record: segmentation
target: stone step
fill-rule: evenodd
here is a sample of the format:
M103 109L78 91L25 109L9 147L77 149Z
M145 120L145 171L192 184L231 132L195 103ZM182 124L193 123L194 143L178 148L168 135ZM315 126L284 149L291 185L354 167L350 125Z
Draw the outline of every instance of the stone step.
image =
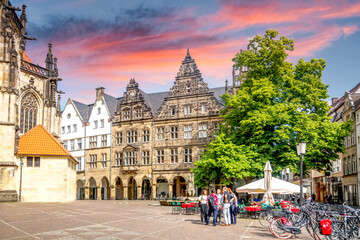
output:
M0 202L17 202L18 200L18 194L16 190L0 190Z

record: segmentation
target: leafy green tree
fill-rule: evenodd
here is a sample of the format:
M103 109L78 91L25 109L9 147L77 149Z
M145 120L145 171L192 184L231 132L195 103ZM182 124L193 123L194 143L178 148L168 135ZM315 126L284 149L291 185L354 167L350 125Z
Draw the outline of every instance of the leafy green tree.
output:
M249 70L239 77L242 83L239 89L235 95L224 94L225 107L222 113L223 121L220 128L221 134L207 147L207 151L196 164L195 180L200 186L217 178L226 184L233 178L249 177L257 177L262 175L266 161L270 160L274 173L287 167L299 174L300 160L296 153L296 145L301 141L307 142L307 150L304 160L304 167L305 171L310 169L323 170L331 168L331 161L338 159L338 153L344 153L343 139L350 133L351 122L339 124L331 121L327 114L330 108L326 100L328 98L327 91L328 86L322 83L321 78L326 64L324 59L312 59L307 62L301 59L296 64L286 61L289 52L294 50L294 40L282 36L278 38L278 32L274 30L267 30L264 36L257 35L249 42L248 49L237 54L233 60L238 68L244 66Z

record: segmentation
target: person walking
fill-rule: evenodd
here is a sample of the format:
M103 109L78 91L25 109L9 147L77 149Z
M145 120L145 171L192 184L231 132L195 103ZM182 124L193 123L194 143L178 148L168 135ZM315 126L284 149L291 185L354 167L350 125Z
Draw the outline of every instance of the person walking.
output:
M202 194L198 199L200 203L200 211L201 221L203 224L205 220L205 223L207 219L208 207L208 202L207 204L208 198L206 190L204 190L203 189Z
M316 202L316 195L313 191L312 196L313 203L314 202Z
M237 222L237 209L236 211L237 205L237 198L235 194L236 193L232 193L234 192L229 188L230 198L230 214L231 224L235 225Z
M206 222L206 225L209 225L209 220L211 216L212 212L213 214L213 224L214 228L216 226L217 214L219 207L219 201L216 194L215 189L213 189L211 194L208 198L208 209L209 209Z
M221 218L223 206L223 196L220 189L217 189L217 195L216 195L219 201L218 216L218 220L217 222L221 224Z
M223 206L223 210L224 222L223 226L230 226L231 221L230 218L230 202L231 196L226 186L225 188L224 186L223 191L223 195L224 199L223 202L224 202Z

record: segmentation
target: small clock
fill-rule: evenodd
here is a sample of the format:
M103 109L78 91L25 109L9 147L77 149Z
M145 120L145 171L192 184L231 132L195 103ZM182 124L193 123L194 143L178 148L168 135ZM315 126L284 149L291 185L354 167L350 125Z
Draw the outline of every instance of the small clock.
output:
M134 91L133 93L132 91L130 94L131 97L134 97L135 95Z

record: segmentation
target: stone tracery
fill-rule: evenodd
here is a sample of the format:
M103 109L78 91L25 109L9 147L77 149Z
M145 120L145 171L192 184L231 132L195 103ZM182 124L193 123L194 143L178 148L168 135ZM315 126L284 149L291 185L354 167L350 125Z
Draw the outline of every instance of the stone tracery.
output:
M37 125L38 104L35 97L32 93L28 93L22 98L21 102L20 111L20 131L21 133L25 133Z

